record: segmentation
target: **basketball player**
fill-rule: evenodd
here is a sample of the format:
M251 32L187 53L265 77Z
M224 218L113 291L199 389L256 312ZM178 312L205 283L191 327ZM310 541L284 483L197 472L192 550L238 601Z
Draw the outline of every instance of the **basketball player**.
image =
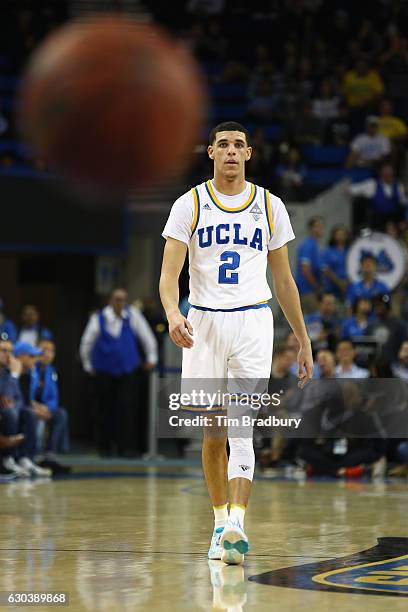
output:
M166 241L160 283L160 295L168 319L170 336L174 343L183 349L182 379L269 380L271 369L273 338L272 312L267 303L272 295L266 279L267 262L272 270L275 295L300 345L298 360L300 387L313 377L313 364L311 346L303 320L298 291L290 270L286 244L295 237L283 202L263 188L245 181L245 163L252 157L248 131L237 122L225 122L215 127L210 134L208 154L214 165L214 178L197 186L177 199L172 208L163 232ZM244 517L250 494L255 464L252 436L232 437L227 429L215 426L219 421L211 415L213 425L204 428L202 455L203 468L215 519L214 531L208 555L209 559L219 559L229 564L241 564L249 547L244 529ZM186 319L179 311L178 279L189 249L190 290L189 301L192 306ZM230 450L229 460L227 456L227 437Z

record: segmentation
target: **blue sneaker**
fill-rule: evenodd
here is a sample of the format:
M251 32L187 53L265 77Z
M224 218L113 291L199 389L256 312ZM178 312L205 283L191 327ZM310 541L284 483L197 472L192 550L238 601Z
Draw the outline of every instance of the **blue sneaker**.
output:
M221 536L221 542L222 552L221 559L224 563L234 565L241 565L244 561L244 555L248 552L249 548L248 539L239 521L234 521L228 520Z
M224 527L219 527L214 529L208 554L208 558L211 560L220 560L222 553L222 548L220 543L222 534L224 530Z

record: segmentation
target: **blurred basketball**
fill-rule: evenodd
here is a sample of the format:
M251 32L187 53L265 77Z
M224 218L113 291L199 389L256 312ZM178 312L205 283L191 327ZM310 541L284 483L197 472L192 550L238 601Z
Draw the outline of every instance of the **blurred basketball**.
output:
M34 52L24 73L20 92L19 119L24 135L47 162L68 177L84 184L110 188L131 189L146 185L182 171L188 163L201 127L205 109L205 94L199 71L192 57L169 35L160 30L157 26L118 16L103 16L80 22L72 22L51 34Z

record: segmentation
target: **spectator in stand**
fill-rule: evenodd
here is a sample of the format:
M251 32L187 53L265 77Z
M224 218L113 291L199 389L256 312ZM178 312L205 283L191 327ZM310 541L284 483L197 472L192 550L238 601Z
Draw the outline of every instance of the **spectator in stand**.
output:
M379 105L379 111L378 134L390 139L392 141L406 141L408 130L406 123L400 118L394 115L393 110L393 105L391 100L384 98Z
M388 475L391 477L404 477L408 476L408 440L403 440L405 441L400 442L397 448L397 453L402 464L398 465L391 470Z
M284 345L275 347L273 357L269 389L270 396L276 392L283 390L284 394L280 408L287 412L290 407L290 400L293 399L293 389L297 389L297 377L291 370L293 362L295 361L298 353ZM288 442L281 433L275 433L271 439L264 439L262 449L260 453L260 463L261 467L268 467L276 466L277 462L281 459ZM289 447L293 446L289 441Z
M298 260L297 267L296 281L301 299L304 312L309 313L315 311L317 304L317 294L321 292L322 287L321 270L321 253L319 243L323 234L323 225L321 217L316 216L309 219L308 224L309 235L303 240L299 246L297 256Z
M378 128L379 120L377 116L371 115L366 120L366 131L356 136L352 141L350 147L350 152L346 164L347 168L360 167L372 168L387 160L391 153L391 146L389 138L378 134Z
M338 105L338 113L337 117L329 122L326 128L325 138L324 140L326 144L329 144L341 146L348 145L351 139L351 136L353 132L349 108L345 101L340 101Z
M31 372L30 396L32 405L41 406L43 414L39 423L43 425L38 433L40 435L45 428L45 425L49 425L49 432L45 459L39 464L43 467L50 468L54 474L70 472L69 466L63 466L56 461L56 454L61 453L67 453L69 449L68 418L68 412L59 405L58 375L53 364L55 357L55 343L50 340L41 340L38 347L42 352L35 367Z
M290 139L298 145L319 145L323 143L325 132L325 121L313 115L311 101L307 100L303 104L301 112L296 114L292 119L290 116L290 123L285 126L290 138Z
M11 364L14 360L12 353L13 351L13 344L8 340L4 339L0 339L0 431L3 442L0 446L0 475L14 477L31 475L26 470L17 463L18 451L16 448L24 440L24 436L18 433L19 428L18 424L20 410L23 408L21 395L16 377L10 372Z
M336 349L336 356L338 364L335 371L336 378L359 379L369 378L369 372L367 369L358 367L354 362L355 356L355 351L354 346L351 340L340 340Z
M368 326L375 318L371 313L372 309L372 303L366 298L360 297L355 300L352 309L353 315L345 320L344 321L341 328L341 340L352 340L364 336Z
M386 85L387 94L394 100L405 97L408 84L408 39L401 35L394 26L394 32L391 37L390 46L380 58L381 71Z
M335 367L336 367L334 354L330 350L326 349L322 349L317 352L316 359L317 371L315 377L320 379L333 378L335 377Z
M124 428L127 411L137 409L137 400L135 374L143 362L138 343L140 342L146 355L144 365L145 369L152 370L157 362L157 341L142 313L133 306L129 306L127 292L119 287L111 293L109 305L99 312L91 316L81 339L80 354L84 370L94 377L95 390L98 407L98 441L100 454L111 455L113 450L112 445L116 442L116 449L121 455L124 451Z
M15 326L12 320L8 319L4 311L4 304L2 299L0 297L0 338L4 340L10 340L13 344L16 340L17 336L17 331Z
M34 305L24 305L22 312L22 325L19 331L18 338L18 342L22 342L30 344L33 346L37 345L40 339L48 339L52 340L53 336L52 332L41 324L38 308Z
M384 85L380 75L377 70L371 68L365 59L360 58L355 64L354 67L346 72L342 85L342 90L348 104L352 112L360 111L367 112L368 109L372 109L377 101L384 91Z
M373 336L377 341L380 346L380 352L379 359L391 364L397 360L400 348L402 342L408 339L407 326L406 322L403 320L391 315L391 300L389 294L378 295L373 298L373 304L376 320L367 327L367 335Z
M378 53L382 48L382 38L377 31L374 26L373 22L368 19L364 19L359 30L357 34L357 40L359 48L362 52L368 56L372 57L376 57Z
M332 228L329 240L328 247L322 252L321 261L321 267L323 275L323 285L324 289L327 293L331 293L340 299L344 298L348 283L346 268L346 259L349 241L349 230L343 225L337 225Z
M399 378L403 380L408 381L408 341L403 341L400 347L398 355L398 360L392 364L392 370L393 376Z
M350 185L349 192L351 196L366 198L370 202L365 214L365 221L370 227L384 231L388 221L398 222L405 219L407 210L408 200L403 184L396 179L394 169L391 164L387 163L381 166L378 178L372 178L356 183Z
M307 175L307 167L302 163L299 150L295 147L291 147L288 152L284 161L277 166L275 171L278 183L277 189L281 198L286 201L303 199L302 189Z
M253 149L248 168L248 179L257 184L262 183L265 177L269 176L270 170L269 165L271 154L271 147L267 142L265 138L264 131L259 128L254 132L254 136L252 140L252 145Z
M294 333L291 330L287 335L284 343L284 347L288 350L288 354L292 356L292 359L290 367L290 371L294 376L298 376L298 371L297 356L300 349L299 343Z
M255 91L250 101L247 111L250 119L261 122L270 122L275 116L278 108L279 100L279 96L274 92L271 84L267 81L260 81L257 86Z
M329 79L325 79L320 83L319 94L312 102L312 112L314 116L322 120L327 121L337 118L339 113L339 103L340 99L338 95L335 93L332 81Z
M310 314L306 314L304 318L307 330L312 343L313 352L323 349L327 349L334 350L339 334L340 321L337 315L337 302L335 296L329 293L324 293L318 297L318 310Z
M15 450L5 449L2 453L2 460L3 466L8 472L13 473L17 476L51 476L51 471L37 465L34 461L37 445L37 437L38 415L30 405L29 398L24 396L20 387L20 380L24 389L28 391L29 387L29 370L33 367L35 359L40 351L29 345L15 344L14 351L17 360L13 356L13 344L7 340L0 340L0 409L3 426L1 431L8 436L14 436L19 433L23 434L24 438L19 448Z
M389 288L381 281L376 278L377 268L377 260L372 254L364 254L361 259L361 272L362 280L349 285L346 296L347 305L352 308L357 298L363 297L370 300L376 296L390 293L389 292Z

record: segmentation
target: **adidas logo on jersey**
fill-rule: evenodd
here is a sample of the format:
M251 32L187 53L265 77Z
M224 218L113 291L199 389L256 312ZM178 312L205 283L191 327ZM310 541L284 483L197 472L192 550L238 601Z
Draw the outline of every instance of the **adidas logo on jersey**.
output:
M255 204L250 211L250 214L252 214L255 221L259 221L258 220L262 214L262 211L258 205L259 204Z
M250 469L250 466L245 465L241 465L239 466L244 472Z
M206 203L203 208L203 209L208 210L212 210L210 206L209 207L208 203Z

